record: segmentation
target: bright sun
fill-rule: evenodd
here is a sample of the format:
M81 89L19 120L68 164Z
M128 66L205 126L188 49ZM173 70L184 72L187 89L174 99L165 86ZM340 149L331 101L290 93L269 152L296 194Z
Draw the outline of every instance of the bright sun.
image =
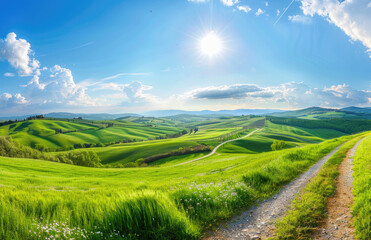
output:
M216 35L214 31L210 31L209 33L200 40L200 48L202 53L207 56L211 58L218 54L222 51L223 45L221 39Z

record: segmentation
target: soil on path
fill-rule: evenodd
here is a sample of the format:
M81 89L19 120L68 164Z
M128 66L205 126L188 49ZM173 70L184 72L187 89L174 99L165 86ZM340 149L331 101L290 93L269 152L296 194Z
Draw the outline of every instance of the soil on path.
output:
M353 148L348 151L347 156L344 160L339 167L339 171L340 175L337 179L337 188L336 192L334 196L329 198L328 203L328 216L325 220L323 224L315 231L313 239L319 239L317 240L327 239L355 239L354 232L352 225L352 216L350 207L353 203L352 186L353 179L352 174L352 159L354 155L357 148L361 141L359 141Z
M287 212L287 207L304 186L309 182L309 180L315 176L323 165L342 145L340 145L327 155L321 159L308 170L290 183L281 189L281 191L274 196L260 203L260 205L255 206L239 215L232 218L229 222L221 224L215 232L205 234L211 236L206 236L203 238L208 240L231 239L264 239L273 235L274 225L276 219L281 217Z

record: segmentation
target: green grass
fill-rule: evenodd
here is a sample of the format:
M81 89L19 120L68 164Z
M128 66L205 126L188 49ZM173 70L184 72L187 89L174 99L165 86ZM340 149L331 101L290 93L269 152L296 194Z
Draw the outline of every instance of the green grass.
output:
M358 239L371 239L371 147L371 136L365 138L359 146L353 161L354 165L353 169L354 173L353 174L354 180L353 185L354 203L352 207L352 212L355 218L354 225L356 232L355 232Z
M267 130L268 132L284 134L298 137L298 138L315 142L319 142L328 139L339 137L346 135L345 133L336 130L323 128L313 129L284 125L276 124L266 120L266 124L268 128Z
M262 132L258 132L253 135L247 138L231 142L224 145L218 150L218 152L229 153L245 153L252 154L264 152L272 151L271 146L274 140L284 140L286 144L285 148L290 148L298 146L304 145L303 141L300 140L294 137L286 136L279 135Z
M122 163L132 162L140 158L144 158L155 155L169 152L177 150L181 147L185 148L195 146L199 144L194 141L185 141L169 139L170 140L163 140L133 143L115 145L102 148L90 148L89 150L95 151L101 159L103 164Z
M102 148L89 148L89 150L96 152L102 161L103 164L114 164L132 162L140 158L143 158L159 154L161 154L173 151L183 148L195 146L201 143L210 143L216 145L213 143L219 143L218 136L237 130L239 128L228 128L226 129L212 129L200 130L195 134L187 134L177 138L157 140L153 141L148 141L131 143L119 144L106 147Z
M112 235L123 234L130 239L152 236L152 240L168 238L189 239L198 238L203 231L223 219L230 217L242 208L250 206L258 199L263 199L272 195L336 146L350 137L344 137L340 140L330 140L320 144L309 145L299 149L293 149L249 155L243 154L221 154L180 166L162 165L155 167L122 169L89 168L38 160L20 159L0 157L0 177L1 181L0 196L0 209L1 239L38 239L31 233L54 222L66 224L62 231L76 227L86 230L90 239L98 239ZM262 175L266 181L262 184L257 184ZM38 234L44 237L46 233L42 230ZM73 233L78 236L80 232Z
M353 147L356 142L360 140L363 136L359 136L346 143L326 162L318 174L308 184L300 195L294 199L293 203L286 216L277 222L276 227L276 232L275 239L311 239L313 230L319 225L325 216L328 198L335 193L336 187L336 179L339 174L338 168L339 166L346 156L347 151Z
M57 120L31 120L3 126L0 127L0 135L6 136L9 135L16 141L24 145L33 147L37 144L43 145L51 149L56 149L72 147L74 144L95 143L101 143L105 144L115 142L121 140L131 140L135 139L136 141L143 140L154 139L160 136L164 136L167 134L174 134L182 131L185 128L167 127L162 126L156 127L152 127L145 125L126 121L122 122L115 122L115 126L107 128L98 127L101 122L85 122L81 123L77 122L72 122ZM60 129L64 132L71 131L77 131L63 134L55 134L55 129ZM109 121L103 122L108 124Z

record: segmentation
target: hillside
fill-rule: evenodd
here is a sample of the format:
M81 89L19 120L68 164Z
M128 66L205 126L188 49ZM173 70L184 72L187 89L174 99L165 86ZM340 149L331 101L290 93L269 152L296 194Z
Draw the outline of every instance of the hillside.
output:
M357 119L371 119L371 111L367 108L358 108L352 107L340 109L336 109L316 107L309 108L292 111L281 112L269 114L270 116L285 117L292 118L315 119L330 119L334 118Z
M37 145L42 145L54 150L61 149L70 149L76 144L84 145L85 144L110 144L118 142L124 142L139 141L164 137L182 132L185 128L152 126L126 121L112 123L113 125L108 127L109 122L66 121L58 120L30 120L28 121L19 122L0 127L0 135L5 136L10 136L16 141L24 145L34 147ZM60 133L56 134L57 129Z

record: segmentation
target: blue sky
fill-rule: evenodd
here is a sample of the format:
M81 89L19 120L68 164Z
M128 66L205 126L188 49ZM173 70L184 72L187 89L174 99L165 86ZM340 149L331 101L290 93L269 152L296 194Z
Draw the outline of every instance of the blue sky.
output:
M370 106L371 94L371 8L371 0L345 0L340 3L336 0L277 0L273 1L244 0L110 1L14 1L0 1L0 8L4 10L0 16L0 115L17 115L58 111L85 112L139 112L160 109L212 110L246 108L267 108L294 109L312 106L334 107L357 106ZM218 53L212 56L206 52L202 43L212 33L218 43ZM205 44L213 48L216 41Z

